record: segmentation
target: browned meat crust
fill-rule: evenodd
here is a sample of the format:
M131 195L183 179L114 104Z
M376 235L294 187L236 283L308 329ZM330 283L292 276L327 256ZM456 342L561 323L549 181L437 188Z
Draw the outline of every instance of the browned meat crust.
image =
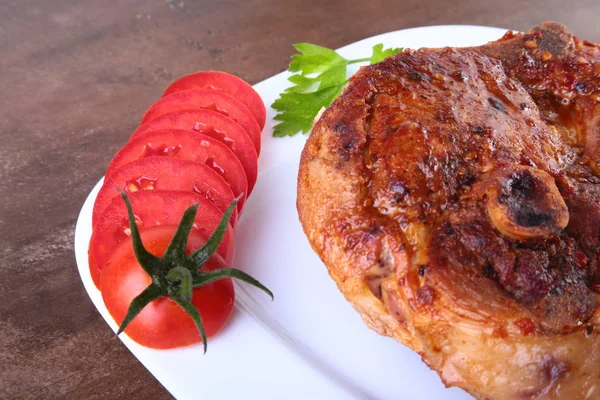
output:
M600 48L571 36L559 23L545 23L526 34L508 34L500 40L478 48L409 50L378 64L360 69L344 92L318 121L303 151L298 181L298 210L305 233L339 287L373 330L392 337L418 352L449 386L460 386L475 395L491 399L590 398L600 397L600 347L598 301L600 253Z

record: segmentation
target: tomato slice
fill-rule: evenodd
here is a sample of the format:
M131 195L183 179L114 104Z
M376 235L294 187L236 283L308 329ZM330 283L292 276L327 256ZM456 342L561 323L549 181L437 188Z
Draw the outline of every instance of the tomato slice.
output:
M183 311L171 298L163 297L148 304L131 322L124 331L128 336L141 345L158 349L176 348L200 342L201 338L190 316ZM137 262L130 242L124 242L114 250L112 256L103 269L100 285L104 302L111 315L119 325L124 319L131 301L151 283L151 279ZM235 296L234 288L231 279L227 278L193 289L192 303L197 307L201 315L207 336L212 336L219 331L229 318L232 312ZM140 234L147 250L157 256L162 257L177 227L168 225L141 229ZM187 254L199 249L204 244L205 238L198 232L192 231L188 240ZM216 255L201 267L203 271L209 271L227 266L220 256Z
M116 188L122 189L128 193L132 193L147 190L176 191L187 191L197 193L209 200L224 212L235 197L229 185L222 176L206 165L197 162L165 157L158 157L154 156L136 160L119 168L107 177L96 198L92 218L92 226L95 226L100 216L114 198L121 197ZM234 210L231 220L233 226L237 220L237 209Z
M249 192L251 192L253 188L257 178L258 169L257 162L258 157L252 142L243 128L233 120L223 115L213 111L201 109L194 110L184 110L166 114L139 127L132 135L132 139L147 132L165 129L179 129L201 133L214 138L221 142L233 151L242 164L248 178Z
M254 116L261 130L264 128L266 117L266 110L263 102L260 96L248 83L237 77L223 72L213 71L202 71L185 76L172 83L164 92L163 97L182 90L193 89L211 89L226 93L244 103Z
M136 217L137 224L140 229L148 227L163 225L177 225L186 209L193 204L200 203L192 230L198 231L206 238L211 236L224 213L201 195L191 192L147 190L128 194ZM120 243L127 242L131 247L131 239L129 235L129 221L125 203L121 197L112 200L112 201L100 216L94 228L90 242L89 251L90 271L95 284L99 285L100 274L106 263ZM223 257L228 261L232 261L234 253L234 232L230 226L217 251Z
M207 109L218 113L230 118L240 125L247 133L252 141L257 154L260 154L261 139L261 129L252 114L244 104L238 100L224 93L209 89L190 89L176 92L160 99L151 106L146 112L142 119L141 124L154 120L163 115L176 111L194 109ZM199 118L196 124L203 124L208 125L207 122Z
M229 184L235 196L243 195L238 204L238 211L241 211L248 192L248 181L242 164L232 151L223 144L215 139L200 133L173 129L147 132L132 139L118 152L107 169L106 176L108 177L117 169L126 164L135 160L153 156L169 157L199 162L207 165L221 175Z

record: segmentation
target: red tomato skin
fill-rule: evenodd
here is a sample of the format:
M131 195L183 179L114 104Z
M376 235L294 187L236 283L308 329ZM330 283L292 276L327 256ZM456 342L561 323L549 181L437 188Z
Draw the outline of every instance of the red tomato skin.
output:
M249 193L252 191L258 175L258 166L257 162L258 156L252 142L247 133L241 126L231 119L214 111L201 109L176 111L163 115L154 120L140 126L132 135L130 140L153 131L179 129L191 132L204 134L217 140L229 148L236 156L243 166L248 182L248 186Z
M164 92L163 97L182 90L195 89L211 89L226 93L244 103L254 116L261 130L264 128L266 117L266 111L264 103L258 93L245 81L233 75L224 72L214 71L202 71L187 75L173 82Z
M150 190L140 192L130 193L129 198L137 220L139 229L163 225L177 225L187 208L196 203L200 203L192 231L197 231L206 239L214 232L222 216L223 212L201 196L192 192ZM101 215L91 237L88 253L92 278L97 288L99 286L102 270L118 246L124 242L131 243L131 238L127 233L129 225L126 206L121 197L114 199ZM228 262L233 261L235 249L235 231L229 227L217 251Z
M110 175L106 179L96 198L92 218L92 226L95 226L102 213L114 198L121 197L116 188L120 188L127 193L149 190L174 191L187 191L199 194L209 200L224 212L235 197L229 185L223 177L206 165L196 162L167 157L154 156L136 160L117 169ZM235 208L231 220L231 225L234 226L238 215Z
M193 320L171 299L166 297L151 302L135 318L124 331L134 341L144 346L157 349L168 349L186 346L202 341ZM100 286L104 302L110 314L119 325L123 320L132 300L144 290L152 281L138 263L131 247L127 243L123 243L115 251L103 272ZM200 310L207 336L213 336L225 325L232 313L235 297L234 287L230 279L223 279L193 290L192 303ZM148 251L157 256L162 256L176 230L176 226L161 226L140 230L142 240ZM197 232L191 232L187 250L189 254L204 245L204 238ZM201 269L205 271L226 267L225 261L217 255L210 259Z
M261 130L253 115L243 103L236 99L222 92L209 89L189 89L176 92L160 99L151 106L146 112L141 121L141 125L154 120L163 115L173 112L192 109L204 109L218 113L233 120L243 128L250 138L258 155L260 153L261 141ZM204 122L199 118L198 123Z
M106 174L107 179L117 169L130 162L147 157L153 156L170 157L203 163L217 171L229 184L235 196L243 195L238 204L238 212L242 209L248 193L248 181L242 164L232 151L219 141L206 135L195 132L171 129L147 132L132 139L115 155L108 168Z
M91 249L91 239L88 248L88 264L91 277L93 282L97 289L100 289L100 285L101 273L100 269L97 266L93 252Z

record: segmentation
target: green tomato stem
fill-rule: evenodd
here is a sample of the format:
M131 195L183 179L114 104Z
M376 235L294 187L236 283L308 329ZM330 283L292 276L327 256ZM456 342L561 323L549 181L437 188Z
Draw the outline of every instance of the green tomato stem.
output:
M192 294L193 285L192 276L189 270L181 266L177 266L169 270L167 274L167 278L170 282L175 283L180 283L176 289L177 296L184 302L188 302L192 300Z

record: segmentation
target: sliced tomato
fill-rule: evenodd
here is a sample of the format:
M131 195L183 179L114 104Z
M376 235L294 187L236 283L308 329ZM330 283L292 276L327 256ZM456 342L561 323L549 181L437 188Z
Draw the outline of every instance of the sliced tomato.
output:
M214 231L224 213L213 204L202 196L191 192L147 190L128 194L132 207L135 212L136 222L140 229L150 227L164 225L177 225L187 208L196 203L200 203L192 230L197 231L207 239ZM131 242L127 210L123 200L120 196L112 201L100 216L94 228L90 242L89 251L90 271L95 284L99 285L100 274L106 263L120 243L127 242L131 247ZM228 261L232 261L234 253L234 233L230 226L217 251L223 257Z
M235 196L243 195L238 204L238 211L241 211L248 192L248 181L243 167L240 161L230 149L216 139L200 133L173 129L147 132L132 139L116 154L108 168L106 174L107 179L117 169L126 164L135 160L154 156L169 157L199 162L207 165L221 175L229 184Z
M195 110L184 110L166 114L141 126L132 134L132 138L134 138L151 131L166 129L181 129L201 133L214 138L220 141L233 151L242 164L246 173L248 179L249 193L253 188L257 178L258 169L257 162L258 157L253 145L245 130L238 123L223 115L213 111L201 109Z
M202 341L199 333L190 316L184 311L168 296L150 302L131 322L124 331L128 336L141 345L158 349L165 349L185 346ZM127 313L131 301L151 283L151 279L137 262L130 241L121 243L113 252L112 256L103 269L100 285L104 302L111 316L120 324ZM212 283L193 289L192 303L199 311L208 337L217 333L228 320L232 312L235 296L234 289L231 279L223 279ZM157 256L162 257L177 227L168 225L141 229L140 234L147 251ZM190 254L204 245L205 239L199 232L192 231L188 240L187 252ZM201 267L203 271L209 271L227 266L220 256L216 255Z
M193 89L211 89L226 93L244 103L254 116L261 130L264 128L266 117L266 110L263 102L260 96L248 83L237 77L223 72L213 71L202 71L185 76L175 81L165 90L163 97L182 90Z
M235 197L229 185L222 176L206 165L196 162L167 157L158 157L154 156L136 160L121 167L108 176L98 194L94 206L92 218L92 227L96 224L100 216L114 198L121 197L116 188L122 189L128 193L132 193L147 190L176 191L187 191L197 193L209 200L224 212ZM237 220L237 209L235 209L231 221L233 226Z
M224 93L209 89L190 89L176 92L160 99L151 106L146 112L142 119L141 124L154 120L159 117L166 114L177 111L193 109L206 109L216 112L232 119L237 123L245 130L252 141L257 154L260 154L261 136L261 130L253 115L243 103L236 99ZM198 117L196 124L203 125L211 125Z

